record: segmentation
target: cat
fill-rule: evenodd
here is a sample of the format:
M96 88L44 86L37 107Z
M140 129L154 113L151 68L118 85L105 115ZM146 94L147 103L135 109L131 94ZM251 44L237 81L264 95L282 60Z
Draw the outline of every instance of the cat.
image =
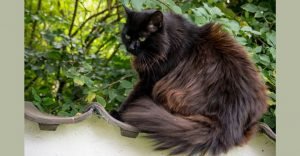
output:
M267 109L267 100L266 87L260 77L259 73L242 46L236 42L232 36L222 29L221 25L216 23L209 23L200 27L190 22L180 15L173 13L165 13L155 10L148 10L137 12L125 7L126 16L127 20L122 30L121 39L127 50L133 57L132 64L138 75L139 79L133 90L119 108L118 113L121 120L136 127L142 132L147 133L149 137L156 141L156 150L171 149L170 155L185 153L189 155L210 153L212 155L217 155L228 152L232 147L245 144L256 131L257 123Z

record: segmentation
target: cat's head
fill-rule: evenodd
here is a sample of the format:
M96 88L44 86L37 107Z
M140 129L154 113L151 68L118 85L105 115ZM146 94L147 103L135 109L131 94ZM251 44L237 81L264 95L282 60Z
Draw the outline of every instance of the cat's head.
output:
M140 56L144 54L148 54L159 53L163 48L165 40L163 32L164 22L164 16L162 12L154 10L148 10L140 12L133 11L125 7L126 17L127 19L122 31L122 40L128 52L136 56Z

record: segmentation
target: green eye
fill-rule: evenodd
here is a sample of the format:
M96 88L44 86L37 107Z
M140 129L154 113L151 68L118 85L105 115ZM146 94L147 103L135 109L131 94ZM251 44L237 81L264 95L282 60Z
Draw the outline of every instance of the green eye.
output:
M130 36L126 34L125 37L126 39L130 39Z
M143 42L147 39L145 37L139 37L139 41Z

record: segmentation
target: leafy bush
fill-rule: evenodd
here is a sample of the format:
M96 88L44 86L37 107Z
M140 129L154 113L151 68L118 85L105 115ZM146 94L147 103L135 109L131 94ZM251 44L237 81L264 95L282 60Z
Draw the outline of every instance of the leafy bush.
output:
M120 41L120 32L125 20L122 4L130 6L136 10L142 10L148 8L155 8L164 11L172 11L182 15L199 26L211 21L223 24L225 29L235 37L240 43L246 47L251 57L261 72L269 90L270 106L269 110L261 120L266 123L275 131L276 90L275 81L276 48L275 7L275 0L260 1L256 0L229 0L225 1L219 0L209 0L205 1L193 0L188 1L180 0L173 1L169 0L109 0L105 1L87 0L71 0L59 1L34 0L25 2L25 99L33 102L40 110L60 116L72 116L82 111L87 104L96 101L102 104L109 111L118 107L132 89L136 76L130 65L130 57L126 55L125 48Z

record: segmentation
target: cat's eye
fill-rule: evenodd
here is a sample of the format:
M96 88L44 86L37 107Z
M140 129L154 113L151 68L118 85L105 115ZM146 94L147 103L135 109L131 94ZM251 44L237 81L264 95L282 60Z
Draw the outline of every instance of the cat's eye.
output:
M143 42L147 39L145 37L139 37L139 41Z
M130 36L126 34L125 33L125 38L129 40L130 38Z

